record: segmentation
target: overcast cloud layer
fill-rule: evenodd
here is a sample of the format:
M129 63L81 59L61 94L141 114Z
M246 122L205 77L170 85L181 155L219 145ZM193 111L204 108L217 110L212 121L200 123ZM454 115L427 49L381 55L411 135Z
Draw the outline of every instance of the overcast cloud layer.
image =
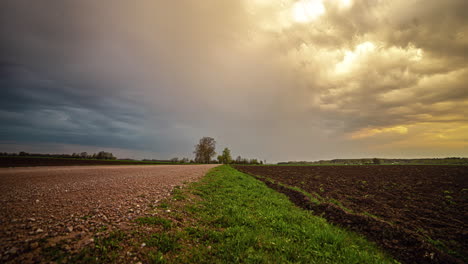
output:
M229 146L235 154L274 161L361 157L413 157L468 156L468 0L396 0L392 1L336 0L271 1L267 0L230 1L226 0L137 1L53 0L5 0L0 3L0 147L6 150L31 150L44 152L104 149L137 157L151 155L155 158L190 156L194 145L201 136L213 136L218 142L218 148Z

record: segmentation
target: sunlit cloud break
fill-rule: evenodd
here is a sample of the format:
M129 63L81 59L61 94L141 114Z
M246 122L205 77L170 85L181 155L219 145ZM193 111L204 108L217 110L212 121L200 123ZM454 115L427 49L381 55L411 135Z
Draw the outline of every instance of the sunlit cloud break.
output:
M384 133L394 133L402 135L404 135L408 133L408 128L407 128L403 126L397 126L395 127L383 128L363 129L359 131L352 133L351 136L352 139L357 139L375 136L376 135Z

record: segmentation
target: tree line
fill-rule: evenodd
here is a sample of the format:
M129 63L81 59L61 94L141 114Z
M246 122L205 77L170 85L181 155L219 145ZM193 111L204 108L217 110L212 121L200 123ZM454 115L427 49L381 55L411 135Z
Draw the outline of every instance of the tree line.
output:
M83 159L97 159L114 160L118 159L110 152L101 151L97 153L89 154L86 152L77 153L69 154L50 154L34 153L30 153L22 151L18 153L12 153L0 152L0 156L5 156L18 157L16 156L25 157L35 157L56 158L62 158Z
M425 165L448 164L455 165L464 165L468 164L468 158L458 157L449 157L445 158L422 158L414 159L392 158L371 158L349 159L336 159L330 160L308 161L298 161L278 162L279 165L286 164L311 165L370 165L377 165L381 164L392 165L418 164Z
M240 164L261 165L267 162L256 158L244 158L239 155L234 160L231 154L231 150L227 147L223 149L222 153L215 158L216 154L216 141L211 137L203 137L195 147L194 153L195 155L194 159L182 158L175 157L169 160L144 159L141 161L149 161L173 163L179 163L183 164L187 163L206 164L210 163L215 164ZM58 158L87 159L94 159L115 160L117 159L112 153L103 151L92 154L85 152L69 154L53 154L31 153L22 151L18 153L12 153L0 152L0 156L10 156L33 157Z
M264 160L242 158L241 156L237 156L237 158L233 159L229 148L224 148L221 154L215 159L214 158L216 155L216 142L214 138L208 137L203 137L195 147L195 152L194 150L195 158L194 162L199 163L208 163L231 164L244 164L259 165L264 164Z

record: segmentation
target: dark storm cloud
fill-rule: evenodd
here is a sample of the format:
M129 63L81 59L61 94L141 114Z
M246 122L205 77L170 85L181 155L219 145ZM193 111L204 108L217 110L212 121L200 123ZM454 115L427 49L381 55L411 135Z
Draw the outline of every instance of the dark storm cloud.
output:
M131 137L142 117L141 112L136 105L126 98L119 97L117 89L109 87L113 83L100 79L96 74L89 71L79 58L83 48L82 43L87 37L80 22L84 18L76 17L75 10L80 10L70 1L55 1L36 3L28 1L3 1L1 11L0 35L2 39L2 47L0 53L0 87L2 95L0 99L0 121L2 125L1 139L36 142L54 142L129 147L139 143Z
M163 153L187 153L198 137L206 133L192 125L199 125L203 120L193 120L198 116L208 117L210 109L204 106L210 99L196 96L208 91L196 91L209 82L200 79L212 74L208 53L217 42L231 41L231 34L235 32L236 17L231 16L238 5L216 2L202 4L191 1L172 3L145 1L135 4L125 1L100 2L92 1L2 1L0 10L1 60L0 85L3 95L0 100L0 120L2 127L1 137L5 140L71 143L77 144L152 150ZM216 12L221 7L230 7L229 12ZM212 24L212 19L219 19L220 25ZM230 32L225 31L227 25Z

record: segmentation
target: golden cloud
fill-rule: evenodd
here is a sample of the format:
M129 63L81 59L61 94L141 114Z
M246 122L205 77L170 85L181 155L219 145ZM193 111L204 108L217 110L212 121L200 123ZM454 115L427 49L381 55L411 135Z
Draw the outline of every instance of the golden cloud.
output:
M408 133L408 128L404 126L394 126L396 127L378 128L374 128L370 129L366 128L362 129L351 134L350 137L352 139L360 139L364 138L371 137L381 134L389 134L387 133L404 135Z

